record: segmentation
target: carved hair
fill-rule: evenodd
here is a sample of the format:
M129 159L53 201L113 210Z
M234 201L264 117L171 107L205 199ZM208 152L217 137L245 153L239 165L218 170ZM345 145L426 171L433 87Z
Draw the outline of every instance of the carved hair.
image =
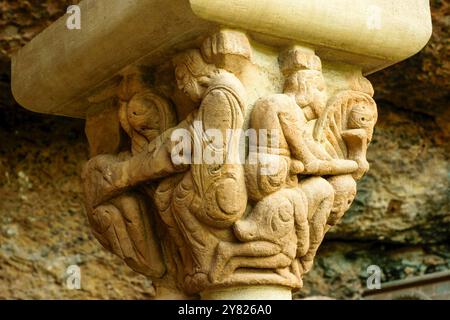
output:
M322 64L320 58L312 52L306 51L305 49L298 47L293 47L286 50L280 54L279 61L280 67L283 74L287 76L298 71L307 70L312 70L320 72L322 71Z
M344 131L351 129L365 129L367 132L367 138L369 143L372 139L374 127L377 121L378 117L377 107L375 101L368 94L361 92L349 90L345 90L340 92L331 100L326 109L326 110L317 123L315 127L314 134L315 139L320 141L326 136L325 131L328 129L333 128L334 135L338 136Z
M356 91L360 91L367 94L372 97L374 96L374 89L370 81L361 74L354 74L349 80L349 88L352 90Z
M251 61L252 53L252 49L247 36L242 32L230 30L222 30L205 39L202 45L201 50L202 55L206 62L216 65L218 67L224 67L225 61L225 56L229 56L231 55L241 57Z
M201 46L200 50L194 49L188 50L174 57L173 64L176 66L184 65L195 78L209 75L212 73L217 72L217 68L224 69L231 72L234 72L241 67L240 63L226 58L234 57L240 59L251 60L252 54L252 49L247 36L243 32L228 30L222 30L206 38Z
M127 112L128 104L132 102L140 102L144 104L149 103L153 105L157 108L159 116L160 122L159 124L161 133L175 126L177 122L175 113L171 104L169 101L156 94L152 90L148 89L144 91L133 96L129 103L127 104L125 103L122 104L119 112L119 116L122 127L125 131L130 137L133 135L133 129L130 124L128 120Z
M199 78L203 76L207 76L214 72L215 70L214 66L210 64L206 63L201 54L200 50L196 49L192 49L181 53L175 56L173 63L175 67L179 66L184 65L188 70L195 78Z

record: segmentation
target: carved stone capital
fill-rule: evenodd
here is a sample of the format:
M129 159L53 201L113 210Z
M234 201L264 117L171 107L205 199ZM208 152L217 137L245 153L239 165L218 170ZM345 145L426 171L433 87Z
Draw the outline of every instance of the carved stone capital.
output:
M85 184L87 213L95 235L103 246L120 257L134 270L152 277L154 281L172 279L183 294L192 295L235 287L259 285L285 287L295 291L302 287L302 277L312 266L315 254L327 231L341 219L356 195L356 183L368 169L366 153L378 117L372 87L359 68L338 65L346 70L338 75L339 79L329 78L336 66L331 63L325 66L311 48L292 46L262 51L259 44L242 31L223 29L204 37L198 46L168 57L171 62L154 71L139 65L128 70L118 79L115 91L104 100L102 94L89 98L93 102L109 106L87 115L87 131L93 158L86 165L83 175Z
M147 10L149 3L159 8L160 0L151 0L132 7L111 4L110 14L118 20L120 8L137 17L127 30L134 30L130 38L113 22L109 28L117 31L112 44L96 33L99 29L89 20L87 28L95 34L87 37L73 58L81 60L85 44L101 41L98 50L117 47L103 58L108 67L104 72L94 72L99 62L90 59L91 74L69 66L74 81L85 79L85 84L71 88L59 88L53 97L42 97L50 109L41 111L85 118L91 157L83 169L86 211L94 235L105 248L119 257L132 269L151 278L157 289L157 297L208 298L237 297L241 291L247 297L259 297L255 292L266 292L263 298L286 297L302 287L302 278L312 267L316 253L328 230L338 223L353 202L357 191L357 183L370 168L365 156L372 139L378 116L372 85L363 75L405 58L418 48L417 38L399 54L394 48L400 44L385 31L384 38L390 44L380 48L364 37L344 32L343 26L360 27L360 20L353 18L341 22L339 12L328 15L322 25L324 31L336 27L336 35L328 34L305 22L306 16L299 20L278 1L267 1L268 9L257 15L256 1L232 0L233 6L220 10L221 0L193 0L177 7L177 1L166 1L160 12L150 14L165 27L160 29L154 21L149 26L137 7ZM382 25L380 31L392 26L407 37L410 27L388 18L388 26ZM35 52L36 41L16 58L15 68L26 63L25 58ZM415 0L422 8L408 14L422 21L427 14L423 1ZM19 91L19 98L35 110L33 94ZM305 1L305 12L326 13L311 7L326 1ZM179 25L163 21L165 12L173 14ZM149 32L150 41L142 41L134 32ZM94 16L106 3L99 0L91 10ZM380 41L379 34L369 28L364 33ZM355 15L359 17L366 7L354 6ZM390 8L387 1L379 1L381 10ZM343 8L350 8L349 0L341 0ZM272 11L276 16L265 17ZM65 47L72 48L70 40Z

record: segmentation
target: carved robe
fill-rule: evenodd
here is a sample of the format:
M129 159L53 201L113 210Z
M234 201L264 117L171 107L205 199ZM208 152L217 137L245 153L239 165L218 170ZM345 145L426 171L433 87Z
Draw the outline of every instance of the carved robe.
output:
M222 144L211 142L208 136L208 129L219 129L226 138L226 129L239 129L243 126L244 89L238 79L231 74L222 71L214 80L203 96L202 102L198 110L188 118L186 122L190 128L194 145L201 146L201 153L209 148L223 155L223 163L213 164L192 164L189 171L181 175L166 179L157 190L155 197L162 219L167 226L174 244L175 255L179 261L176 267L183 267L182 275L185 288L188 292L201 289L209 282L208 277L215 250L221 240L233 240L231 226L243 216L247 205L247 198L243 166L232 162L227 164L227 154L238 154L240 138L233 135L230 139L224 139ZM195 126L195 122L200 122L202 127ZM194 153L200 150L193 148ZM193 154L194 159L199 155Z

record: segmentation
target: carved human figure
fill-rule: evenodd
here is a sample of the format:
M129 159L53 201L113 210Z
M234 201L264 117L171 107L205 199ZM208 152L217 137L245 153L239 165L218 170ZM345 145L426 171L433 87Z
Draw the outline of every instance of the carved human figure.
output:
M308 272L312 266L315 254L327 231L338 222L349 208L356 195L356 182L368 171L369 167L366 156L368 146L371 141L375 124L377 120L377 109L374 101L368 93L350 90L343 90L332 98L325 111L314 124L314 130L317 136L317 140L326 150L329 155L336 159L350 159L358 163L358 169L348 175L334 175L325 178L332 187L334 195L333 205L327 218L321 218L320 229L311 236L317 239L316 243L311 245L309 252L304 257L300 258L304 272Z
M366 150L372 138L377 112L367 81L352 79L348 90L339 92L329 100L320 60L314 53L295 46L280 55L280 68L286 79L283 93L270 95L257 101L250 116L250 128L270 134L264 140L260 134L255 141L250 139L247 163L240 164L242 136L229 135L230 130L243 130L247 109L246 90L238 75L246 83L250 77L244 72L255 69L252 63L252 48L245 34L228 30L210 35L198 49L185 50L173 59L177 102L183 94L182 104L197 106L184 120L177 124L170 103L153 92L131 75L117 91L121 104L119 116L121 126L130 139L130 150L116 155L101 155L89 160L84 172L88 214L96 236L104 246L121 257L135 270L153 277L160 277L166 272L176 277L180 288L188 294L195 294L213 288L241 285L279 285L299 289L302 285L302 275L308 272L326 232L340 220L356 196L356 182L368 169ZM273 170L262 171L268 163ZM213 156L211 161L205 155Z
M260 99L256 104L252 112L250 126L257 131L266 130L277 137L278 145L267 149L267 151L261 150L261 140L250 150L256 150L259 161L259 165L250 164L247 168L247 183L249 187L251 197L256 201L286 186L294 187L298 182L297 175L322 175L351 173L357 170L358 166L356 162L345 158L333 158L314 137L314 128L315 120L322 116L326 108L328 98L324 79L321 70L321 63L319 58L312 53L299 50L294 48L281 55L280 60L281 68L286 76L284 94L276 94ZM278 172L268 175L260 175L260 164L268 161L278 163Z
M295 269L300 274L308 272L312 265L314 257L326 233L332 225L336 224L351 204L356 194L356 182L367 170L366 150L371 138L376 120L376 107L371 97L364 93L349 91L340 92L328 106L320 60L314 55L293 49L281 56L280 61L284 72L287 77L284 94L270 96L258 101L252 113L251 125L255 130L268 129L278 135L279 146L262 149L258 140L258 157L268 157L271 162L278 161L278 171L271 175L262 174L260 165L248 164L246 175L250 198L257 202L251 213L245 217L245 222L237 222L235 230L238 238L247 241L253 241L254 230L266 230L268 222L263 219L270 212L277 212L287 220L294 221L290 232L296 231L297 251L291 260L297 257L299 264ZM273 236L271 242L284 246L278 242L279 237ZM295 198L302 199L300 206ZM272 229L281 227L272 224ZM285 251L290 245L285 245ZM286 207L279 204L286 203Z
M144 184L97 205L89 202L90 197L87 197L86 207L88 216L94 235L104 247L124 260L130 267L136 271L154 278L162 277L166 269L154 228L155 209L150 200L156 186L149 184ZM119 119L122 127L131 139L131 152L122 152L117 157L109 156L110 162L119 162L141 152L152 141L169 128L175 125L175 115L169 102L147 89L133 95L129 101L121 101ZM105 156L100 156L90 161L94 161Z
M358 164L358 169L353 172L354 179L358 180L368 171L369 165L366 159L367 150L373 136L374 129L378 116L376 104L371 95L365 92L350 90L344 90L339 92L331 99L326 110L314 125L314 129L317 139L325 149L333 158L342 159L350 159L354 161Z
M172 141L172 134L177 130L184 130L190 133L194 141L206 149L211 148L215 151L221 151L224 157L238 152L239 140L235 139L211 142L208 136L208 129L218 130L226 137L226 130L243 128L243 112L246 105L244 87L234 75L207 62L215 59L195 48L179 55L174 60L176 79L179 87L190 99L199 104L198 108L176 127L172 128L142 149L137 145L135 154L125 161L117 162L105 156L93 159L87 166L86 183L88 192L92 197L94 206L114 198L132 187L162 178L154 196L160 217L167 229L169 237L164 237L164 246L174 263L182 285L188 293L196 293L206 287L210 281L209 275L216 246L223 240L232 240L233 236L231 226L244 214L247 204L243 165L234 163L228 163L224 160L219 163L208 164L202 163L176 163L172 161L176 142ZM218 50L212 50L210 54L216 54ZM196 149L192 147L194 159ZM195 123L202 124L200 128Z
M243 267L255 269L259 268L272 269L273 273L260 279L260 283L265 281L297 287L301 285L299 270L290 270L295 258L306 254L309 247L309 219L315 227L315 217L326 215L331 207L333 191L320 196L317 192L311 198L310 205L312 209L308 211L306 194L299 188L297 175L305 171L305 162L309 169L316 165L313 173L318 174L325 169L329 171L318 158L313 155L308 144L314 147L313 142L307 143L303 138L307 119L297 101L301 101L304 107L309 109L309 115L313 118L318 118L325 108L324 82L320 74L305 72L306 80L300 75L295 74L296 81L301 81L305 86L298 86L296 92L285 94L277 94L258 100L251 115L250 126L256 130L257 139L256 147L250 148L250 152L256 152L258 163L249 160L246 166L246 181L250 196L257 204L246 217L235 224L234 231L238 240L242 242L238 245L234 243L221 243L217 252L218 256L215 264L216 274L223 274L228 281L238 281L240 274L234 271ZM265 161L272 165L276 163L274 174L263 174L261 168L261 157L266 157ZM339 168L346 164L356 169L356 164L352 161L335 161L322 151L330 160L328 166ZM319 204L329 198L329 208L324 205L313 207L312 200ZM246 273L246 282L257 281L252 273ZM265 144L272 141L275 135L279 145ZM265 139L261 139L263 130L270 135ZM318 178L305 185L317 185ZM301 93L299 87L305 88ZM317 64L317 59L312 62Z
M165 182L166 187L159 188L156 195L162 218L173 234L172 238L178 243L178 252L183 270L185 288L189 291L198 291L207 286L211 281L209 276L215 250L220 241L231 238L230 227L243 215L247 202L243 167L239 164L227 163L225 158L228 153L237 153L239 141L231 140L215 141L211 143L208 130L217 130L225 137L227 129L241 129L243 122L243 111L245 107L245 91L239 80L229 72L206 63L198 50L190 50L176 57L174 61L179 89L185 92L192 100L200 102L200 108L178 127L189 130L195 145L200 146L204 153L210 148L224 156L218 163L208 164L204 162L191 164L186 173ZM193 149L192 158L197 157Z

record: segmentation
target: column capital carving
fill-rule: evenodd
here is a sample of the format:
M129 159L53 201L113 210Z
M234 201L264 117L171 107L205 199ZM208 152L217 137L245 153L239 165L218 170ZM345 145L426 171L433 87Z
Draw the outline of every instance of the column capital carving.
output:
M298 46L288 46L266 56L276 64L261 64L252 57L264 54L244 32L225 29L205 37L198 47L182 51L169 58L172 64L149 76L144 69L138 67L126 72L118 82L115 94L106 97L112 107L87 116L87 131L93 156L84 169L87 213L95 236L104 247L121 258L134 270L151 277L155 281L172 279L174 288L189 296L241 286L279 286L296 290L302 287L302 277L312 266L315 254L327 231L341 219L356 195L356 182L369 170L365 152L372 138L377 112L370 84L358 70L343 78L347 84L332 94L328 91L321 60L312 50ZM114 151L95 155L99 145L111 145L111 137L96 134L105 127L116 129ZM105 111L117 119L104 121ZM179 113L187 105L192 106L189 113ZM267 83L272 87L261 90L262 83ZM146 82L145 78L153 78L153 82Z
M143 1L97 0L79 2L82 19L81 30L68 30L65 19L60 19L12 57L12 90L18 102L32 111L86 119L86 133L90 148L90 159L82 171L86 211L94 235L105 248L119 257L132 269L151 278L159 298L231 297L238 289L253 295L257 287L266 292L279 291L280 296L302 287L302 277L311 269L317 251L327 231L339 222L355 198L358 182L370 169L365 155L371 142L378 116L373 87L365 76L405 59L419 51L427 42L432 31L428 0L393 1L345 0L264 1L264 7L256 0L153 0Z

